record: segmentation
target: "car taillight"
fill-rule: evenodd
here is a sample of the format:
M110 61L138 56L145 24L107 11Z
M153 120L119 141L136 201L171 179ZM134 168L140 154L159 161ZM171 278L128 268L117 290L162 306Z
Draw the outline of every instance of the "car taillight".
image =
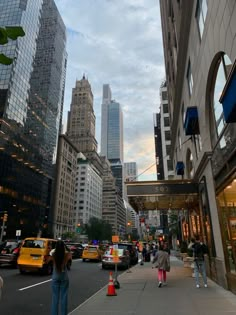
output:
M19 248L15 248L13 251L13 254L18 254L19 252Z

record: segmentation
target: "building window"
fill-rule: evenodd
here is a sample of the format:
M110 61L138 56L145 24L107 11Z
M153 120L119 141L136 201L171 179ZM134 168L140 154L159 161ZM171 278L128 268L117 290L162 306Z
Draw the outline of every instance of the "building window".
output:
M225 124L225 123L222 104L218 101L222 93L224 87L231 68L232 67L232 63L228 56L226 54L222 54L219 59L215 70L215 80L213 88L214 92L213 97L212 103L213 101L212 107L214 118L215 126L215 130L214 134L216 133L218 139L224 128ZM222 139L222 144L224 144L224 142Z
M196 16L197 21L200 37L202 38L203 33L204 29L205 19L206 21L207 9L208 9L207 5L207 1L205 0L199 0L197 1Z
M167 165L168 171L173 171L173 161L171 160L167 160Z
M169 113L168 102L167 104L163 104L163 113L165 114Z
M164 127L166 127L170 126L170 122L169 117L164 117Z
M165 131L165 141L170 141L171 139L171 135L169 130L167 131Z
M167 95L167 91L162 91L162 99L163 101L168 99Z
M187 75L187 79L189 91L190 96L192 95L193 87L193 78L191 68L191 64L190 59L188 63Z

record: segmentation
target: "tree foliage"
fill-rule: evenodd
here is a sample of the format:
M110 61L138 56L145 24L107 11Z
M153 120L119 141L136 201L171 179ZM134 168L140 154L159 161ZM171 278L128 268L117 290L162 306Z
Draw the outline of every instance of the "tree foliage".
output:
M112 236L112 226L107 222L101 219L95 218L96 217L91 217L89 220L88 224L85 227L85 232L88 236L88 239L91 240L96 240L100 241L105 240L111 240Z
M10 26L8 27L0 27L0 45L4 45L8 43L10 38L10 40L15 40L19 37L21 37L25 36L25 33L22 27L18 26ZM11 58L2 53L0 53L0 64L9 65L13 63L14 58Z

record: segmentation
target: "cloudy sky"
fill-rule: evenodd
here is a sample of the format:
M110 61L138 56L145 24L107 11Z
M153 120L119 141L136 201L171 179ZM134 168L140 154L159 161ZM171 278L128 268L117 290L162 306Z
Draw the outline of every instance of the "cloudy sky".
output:
M94 97L94 109L96 117L96 138L100 147L102 88L103 84L110 84L113 99L120 103L123 111L124 119L124 156L125 162L136 162L138 167L139 180L145 180L156 179L155 166L151 167L155 162L153 123L153 113L159 112L159 87L165 76L160 15L158 0L55 0L60 13L67 28L67 44L68 60L64 109L64 124L66 124L67 115L70 105L72 92L76 79L81 79L84 72L90 83Z

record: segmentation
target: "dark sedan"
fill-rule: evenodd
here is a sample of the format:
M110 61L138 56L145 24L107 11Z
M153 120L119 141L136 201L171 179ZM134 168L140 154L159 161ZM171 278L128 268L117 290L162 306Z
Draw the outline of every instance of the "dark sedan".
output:
M81 258L82 256L83 251L84 247L83 248L82 244L78 243L66 243L66 246L69 248L72 255L73 260L75 258Z
M15 241L8 241L4 244L6 245L1 249L0 256L0 265L5 264L12 265L10 266L17 267L17 260L19 255L21 244L21 242Z

